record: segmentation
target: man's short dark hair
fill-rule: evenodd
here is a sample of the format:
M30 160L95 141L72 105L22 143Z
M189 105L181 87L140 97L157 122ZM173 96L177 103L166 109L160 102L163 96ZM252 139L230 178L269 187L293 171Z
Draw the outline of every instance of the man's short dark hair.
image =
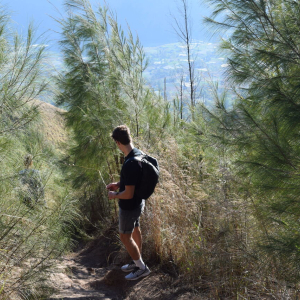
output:
M130 130L126 125L121 125L117 127L113 130L113 132L111 136L114 140L119 142L124 145L128 145L131 141Z

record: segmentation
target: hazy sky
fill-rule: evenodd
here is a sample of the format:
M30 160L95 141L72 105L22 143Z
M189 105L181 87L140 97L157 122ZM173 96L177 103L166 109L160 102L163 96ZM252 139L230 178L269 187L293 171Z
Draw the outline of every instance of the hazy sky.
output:
M172 20L170 13L175 15L178 13L177 6L180 0L106 0L106 2L117 14L119 23L124 27L126 22L130 25L132 32L138 34L143 46L154 46L179 41L174 33L171 24ZM39 26L39 33L46 32L49 39L51 39L50 44L54 45L59 36L54 32L59 30L58 26L51 16L56 18L60 16L58 10L63 14L63 0L5 0L3 2L12 13L11 15L18 29L26 30L28 23L33 20L35 24ZM190 5L191 17L193 21L193 38L208 41L210 36L202 23L203 16L209 15L207 5L203 5L202 0L188 0ZM103 4L104 1L89 0L94 6L98 3Z

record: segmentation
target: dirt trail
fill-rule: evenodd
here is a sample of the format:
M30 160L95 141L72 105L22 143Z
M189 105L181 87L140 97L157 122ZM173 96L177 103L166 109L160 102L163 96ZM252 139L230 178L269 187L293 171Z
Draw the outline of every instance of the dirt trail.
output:
M53 300L57 299L64 300L104 300L139 299L176 299L171 297L163 298L163 290L159 289L161 278L158 274L152 274L148 277L137 281L126 281L124 278L125 274L121 271L119 267L113 266L102 268L92 268L84 266L77 262L76 259L68 257L59 266L60 271L51 277L52 285L58 291L48 299Z
M50 276L49 281L55 292L48 300L124 300L148 300L152 299L161 300L171 300L176 299L180 300L187 299L191 300L198 299L206 299L208 298L193 293L181 284L180 278L174 279L169 274L162 272L156 265L150 265L151 275L136 281L127 281L124 277L126 274L120 270L120 266L128 261L128 257L124 255L124 251L120 251L118 244L111 238L106 237L116 236L111 232L94 240L82 250L63 258L57 265L57 271Z
M78 263L73 258L67 257L58 267L59 271L51 276L51 284L57 291L49 300L59 299L62 300L72 299L73 300L88 300L101 299L105 300L112 299L122 299L122 297L117 293L106 287L105 280L105 276L108 271L106 268L88 268Z

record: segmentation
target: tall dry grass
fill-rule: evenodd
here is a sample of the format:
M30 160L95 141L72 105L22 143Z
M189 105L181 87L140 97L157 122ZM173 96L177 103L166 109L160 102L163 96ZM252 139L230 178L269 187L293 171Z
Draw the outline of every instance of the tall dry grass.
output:
M199 292L204 293L211 299L292 299L296 294L295 288L287 287L287 283L276 280L275 271L271 272L272 266L272 260L261 255L255 245L255 239L260 228L260 224L254 216L253 208L247 198L247 193L239 189L238 180L230 173L230 169L222 160L211 162L214 166L195 160L185 158L175 140L169 139L161 146L158 153L161 173L160 181L153 196L147 201L144 215L142 219L142 229L144 241L143 256L146 260L156 259L160 264L163 271L189 285Z

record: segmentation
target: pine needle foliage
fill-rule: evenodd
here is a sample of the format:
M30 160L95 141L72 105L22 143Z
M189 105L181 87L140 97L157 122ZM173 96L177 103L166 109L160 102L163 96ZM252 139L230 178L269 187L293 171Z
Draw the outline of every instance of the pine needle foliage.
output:
M1 9L0 14L0 161L1 165L0 172L1 183L0 190L0 299L42 299L41 286L46 277L49 276L49 269L53 262L70 245L70 235L71 229L77 216L75 202L69 194L66 186L63 187L54 180L62 177L57 164L57 158L52 146L45 141L38 117L39 113L36 99L43 96L47 91L48 81L45 62L45 48L43 39L35 38L34 27L29 25L26 37L18 34L10 27L9 17L5 11ZM39 198L37 204L30 207L25 203L20 195L21 186L19 173L24 167L23 162L24 156L29 153L34 157L35 167L40 170L42 184L46 191L45 195L46 207ZM48 186L55 191L48 194Z
M222 47L229 54L227 75L228 79L235 87L237 97L232 110L228 110L224 107L219 107L219 114L214 116L210 113L210 118L215 120L223 134L216 134L217 139L232 149L232 157L238 171L245 179L247 189L251 191L254 203L258 208L256 216L265 225L259 243L262 248L269 253L273 267L277 267L278 274L291 280L298 280L300 275L299 254L299 194L298 190L299 182L298 174L299 164L299 75L299 20L300 4L296 1L260 1L256 0L244 1L234 1L213 0L208 2L214 5L214 12L211 18L207 18L208 23L221 30L229 30L229 38L222 43Z
M66 19L58 20L62 28L62 38L61 43L66 69L58 78L59 92L57 96L57 104L65 106L67 110L65 114L67 126L71 128L74 134L74 144L71 148L67 164L72 165L69 169L74 186L82 191L82 205L83 213L92 224L110 215L113 201L108 201L105 183L117 179L120 168L119 156L110 136L112 130L115 126L125 123L131 127L134 136L147 138L149 143L155 136L156 130L162 134L169 121L167 105L146 86L143 76L147 63L143 49L138 39L134 39L129 27L126 35L117 23L116 18L107 7L99 7L95 11L87 0L70 0L64 2L68 15Z
M47 88L48 82L44 76L45 72L44 64L45 54L45 47L41 38L38 45L35 36L35 30L33 24L29 25L26 38L24 38L16 33L9 29L8 17L4 11L0 11L0 39L1 37L0 49L1 53L0 58L0 68L1 72L0 83L0 113L1 117L0 126L0 135L4 137L7 133L11 133L29 123L37 114L37 108L31 101L42 95Z
M77 204L68 187L64 182L64 177L58 166L58 156L51 145L46 141L43 134L40 130L41 126L40 120L33 120L20 130L16 130L12 133L6 135L6 143L1 145L1 184L0 193L1 197L0 206L0 227L1 231L0 242L0 267L1 273L0 284L2 288L0 298L6 299L40 299L43 295L48 293L46 286L46 281L56 260L71 246L71 233L79 219L76 208ZM24 168L23 162L25 157L30 152L34 161L32 168L39 172L44 193L30 203L24 202L24 196L33 196L22 183L20 173Z
M99 211L100 215L110 215L109 203L104 195L105 187L102 178L106 181L113 175L114 170L109 166L114 163L109 155L112 146L109 134L113 125L115 113L120 111L123 104L119 99L119 86L114 77L114 72L110 72L110 67L105 55L105 43L104 36L100 34L104 25L98 20L88 1L66 1L65 5L69 16L64 20L59 21L62 27L62 38L61 43L66 69L58 78L58 85L61 92L57 97L57 103L66 107L68 111L64 114L66 119L66 125L73 130L75 143L70 151L69 163L75 166L70 169L70 175L73 179L74 187L83 189L84 202L82 206L87 208L82 211L87 215L94 211ZM91 214L88 218L94 222L94 218Z

